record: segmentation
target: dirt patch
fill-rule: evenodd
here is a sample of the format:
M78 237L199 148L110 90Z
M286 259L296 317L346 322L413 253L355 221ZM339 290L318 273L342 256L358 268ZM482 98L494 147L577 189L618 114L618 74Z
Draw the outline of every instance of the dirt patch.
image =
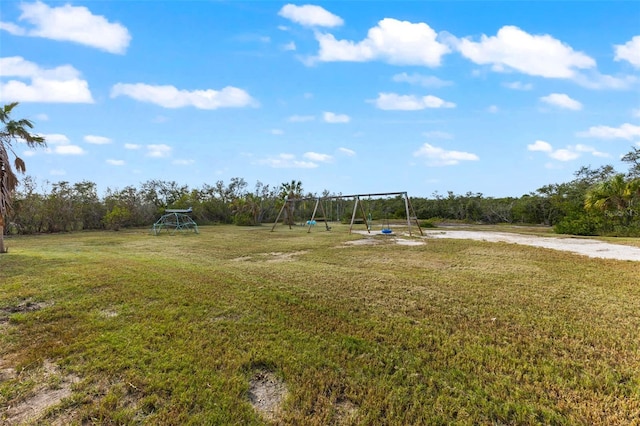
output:
M308 253L305 249L300 251L290 252L280 252L260 253L258 258L251 256L243 256L231 259L229 259L233 262L263 261L272 262L288 262L295 261L297 256L299 256Z
M396 244L400 245L411 246L418 246L423 245L426 243L424 241L416 240L411 240L399 238L395 238L394 240Z
M2 382L10 380L16 378L17 374L15 369L13 368L0 368L0 382Z
M249 400L257 412L265 419L269 421L275 420L278 416L287 393L287 389L285 383L274 375L271 371L260 370L255 372L254 376L250 379L249 396Z
M465 239L493 242L503 242L526 245L570 252L595 258L599 258L623 260L640 261L640 248L603 242L598 240L582 238L543 237L488 231L474 231L456 230L448 231L427 231L425 234L426 238L442 238Z
M412 246L417 246L426 244L423 240L407 239L398 237L397 234L385 234L381 232L376 232L370 233L366 231L356 230L358 231L351 231L356 234L364 235L366 238L358 240L348 241L343 244L352 246L357 245L376 245L391 242L399 245ZM403 236L408 236L408 234L403 234Z
M0 308L0 324L5 323L9 321L9 316L16 313L26 313L38 311L47 307L52 306L52 303L42 302L34 302L28 299L27 299L14 306L9 306Z
M373 238L364 238L364 239L348 241L343 244L353 246L368 245L376 245L381 243Z
M358 409L358 407L349 400L344 399L336 402L335 406L337 417L338 424L351 423L355 419Z
M79 378L71 375L62 376L56 365L49 361L45 361L42 367L36 371L30 379L42 384L32 390L27 398L7 407L5 411L0 418L2 424L37 424L38 421L47 410L59 404L62 400L71 396L72 392L71 388L73 384L79 382ZM4 369L5 374L10 374L14 377L8 377L9 380L19 378L12 369Z
M287 262L294 261L296 256L304 255L309 252L305 250L300 251L292 252L285 253L279 252L273 252L262 255L267 257L267 262Z
M104 309L99 312L99 315L104 318L113 318L118 316L119 315L117 311L113 309Z
M240 257L231 259L232 262L239 262L248 261L252 260L252 257L250 256L244 256Z

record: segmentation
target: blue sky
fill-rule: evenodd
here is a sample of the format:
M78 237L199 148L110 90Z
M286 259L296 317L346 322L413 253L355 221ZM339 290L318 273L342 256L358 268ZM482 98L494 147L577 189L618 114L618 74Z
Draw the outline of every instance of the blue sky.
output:
M550 183L568 182L580 166L611 164L624 171L620 157L640 144L640 2L634 1L431 1L337 1L306 3L263 1L3 1L0 5L0 102L20 101L15 118L30 118L48 142L48 150L29 151L20 145L17 152L26 160L28 173L40 183L94 181L101 193L154 179L171 180L194 188L242 176L252 189L256 181L276 186L291 179L301 180L306 192L359 193L408 191L411 196L474 192L490 196L520 196Z

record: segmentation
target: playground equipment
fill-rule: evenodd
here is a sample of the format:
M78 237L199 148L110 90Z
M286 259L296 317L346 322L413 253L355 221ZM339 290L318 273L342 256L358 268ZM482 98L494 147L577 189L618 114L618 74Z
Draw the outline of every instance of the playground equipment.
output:
M389 196L401 196L404 201L407 225L409 235L412 236L412 222L414 222L420 234L424 235L408 195L407 192L392 192L390 193L358 194L321 197L311 199L307 198L303 199L289 199L285 197L284 203L271 230L273 232L284 212L286 216L284 221L288 223L290 230L292 225L292 212L294 211L296 202L301 201L316 200L315 207L311 218L306 222L309 228L307 232L311 232L312 225L320 221L325 222L325 227L327 231L331 229L326 221L327 215L324 208L323 201L330 200L340 200L348 198L352 198L355 200L349 230L351 234L353 226L356 221L356 215L360 212L362 220L366 226L367 232L371 233L371 225L372 221L371 214L367 215L360 198L365 198ZM387 219L387 226L382 231L383 235L392 233ZM323 217L315 217L319 207Z
M424 235L414 210L407 192L391 192L389 193L359 194L342 196L344 198L349 197L353 197L355 200L349 231L351 233L358 209L360 205L360 211L367 227L367 232L371 233L371 225L368 219L360 198L370 197L393 196L400 196L404 199L406 218L409 236L412 236L412 222L414 222L421 236ZM387 231L382 233L388 234L391 230L388 225L388 219L387 222Z
M393 233L392 228L391 230L388 218L388 213L385 218L385 222L381 231L381 233L386 235L391 234Z
M164 228L170 235L174 235L178 231L182 232L185 231L192 231L198 234L199 232L197 224L188 214L192 213L192 208L187 209L169 209L165 210L165 214L153 224L152 233L157 236Z

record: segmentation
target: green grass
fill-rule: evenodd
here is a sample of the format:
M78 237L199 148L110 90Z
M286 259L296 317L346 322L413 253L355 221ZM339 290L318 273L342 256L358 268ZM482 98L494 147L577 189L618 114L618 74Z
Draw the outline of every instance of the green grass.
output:
M375 235L378 245L344 245L361 237L338 225L331 230L277 227L244 228L229 226L201 227L201 234L150 236L147 230L49 235L8 239L9 254L0 256L0 368L14 368L19 374L0 382L0 423L5 409L26 400L43 386L42 364L54 362L63 374L77 377L72 396L45 413L40 423L111 424L265 424L248 399L250 380L256 371L269 371L285 382L288 392L275 424L348 424L639 424L640 418L640 263L596 259L519 245L429 238L424 246L396 246L389 237Z

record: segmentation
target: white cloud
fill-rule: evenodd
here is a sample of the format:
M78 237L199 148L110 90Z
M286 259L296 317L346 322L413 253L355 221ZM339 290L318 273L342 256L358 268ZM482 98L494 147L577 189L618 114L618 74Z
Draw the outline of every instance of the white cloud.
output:
M480 159L476 154L458 151L449 151L442 148L431 145L431 144L426 143L412 154L414 157L418 157L426 159L427 165L434 166L446 166L459 164L462 161L476 161Z
M574 51L571 47L549 35L532 35L514 26L503 26L495 36L482 35L480 42L475 42L468 38L455 40L454 43L463 56L480 65L492 65L493 71L502 72L515 70L525 74L550 78L571 78L575 76L578 69L587 69L596 67L595 60L583 53Z
M525 91L532 90L533 86L531 83L523 83L519 81L514 81L516 82L509 82L503 83L503 86L514 90L520 90Z
M632 110L632 116L638 118L640 118L640 108Z
M304 26L317 27L335 27L343 25L344 21L338 16L331 13L322 7L314 5L307 5L297 6L293 4L287 4L280 9L278 15Z
M565 162L574 160L580 157L584 153L589 153L597 157L609 157L608 153L598 152L595 148L585 145L579 144L561 149L554 150L551 144L544 141L538 140L533 144L527 145L527 149L530 151L544 152L551 158L555 160Z
M108 159L107 158L106 163L115 166L121 166L125 165L125 161L123 160Z
M74 145L68 145L64 144L66 145L57 145L53 147L53 153L63 155L81 155L85 154L85 152L80 146Z
M611 156L607 153L601 152L590 146L582 145L583 144L578 144L572 147L578 152L591 153L593 156L605 158L610 157Z
M81 6L72 6L68 4L52 8L39 1L32 3L22 3L19 7L23 10L19 20L30 24L33 28L22 28L12 23L3 23L0 28L9 32L14 35L22 35L46 38L61 41L69 41L100 49L111 53L124 54L132 38L125 26L118 23L111 23L105 17L98 15L93 15L88 8Z
M437 97L430 95L420 97L413 95L400 95L393 93L379 93L378 97L374 102L377 108L384 110L403 110L407 111L412 110L421 110L427 108L454 108L456 103L445 101Z
M91 135L87 135L84 137L84 141L88 143L93 144L100 145L109 144L112 142L110 138L101 136Z
M604 139L622 139L631 140L637 137L640 137L640 126L626 123L618 127L613 127L601 125L602 126L592 126L586 131L578 132L577 136L584 137L590 137Z
M635 67L640 69L640 35L632 37L632 39L623 45L614 45L615 53L615 61L620 61L622 60L627 61Z
M51 169L49 173L53 176L62 176L66 175L66 171L62 169Z
M423 135L428 138L441 139L453 139L453 135L447 132L441 131L427 131L429 132L424 132Z
M142 83L132 84L117 83L112 88L111 93L111 97L126 96L142 102L147 102L159 105L166 108L178 108L190 106L200 109L213 109L229 107L238 107L257 106L257 102L245 91L236 87L228 86L218 91L210 89L189 91L185 90L181 90L169 85L155 86Z
M536 140L533 144L527 145L527 150L531 151L552 152L553 150L552 145L545 141L540 140Z
M626 90L638 82L638 77L631 75L617 77L608 75L601 74L594 69L587 74L583 73L577 73L572 80L581 86L590 89L595 89L599 90L603 89Z
M63 134L37 134L44 138L48 146L42 150L27 150L23 154L30 157L36 155L42 152L46 154L69 155L82 155L87 152L82 147L71 144L71 142L67 136Z
M398 74L394 75L392 79L396 82L405 82L414 85L418 85L424 87L433 87L437 88L442 87L449 86L454 83L450 81L446 81L434 76L422 75L423 74L414 73L410 75L405 72Z
M315 120L315 116L311 115L293 115L288 118L289 123L290 122L306 122Z
M191 159L177 159L172 161L172 164L177 165L186 166L191 165L195 163L195 160Z
M551 152L547 155L552 158L559 161L570 161L578 158L580 155L579 153L568 149L559 149Z
M442 56L450 52L450 48L437 40L437 34L427 23L413 23L389 18L385 18L368 31L367 38L359 42L355 42L347 40L338 40L331 34L316 33L316 38L320 45L318 55L314 60L325 62L343 61L352 62L362 62L378 60L397 65L419 65L431 67L436 67L440 65Z
M303 168L305 169L316 168L319 166L315 163L310 161L305 161L297 160L293 154L282 153L277 156L258 160L257 164L265 165L274 168Z
M283 50L288 51L294 51L296 50L296 46L295 42L292 41L288 43L283 45L282 48Z
M303 154L303 158L310 160L310 161L321 162L330 162L334 159L331 155L318 153L314 152L307 152Z
M582 110L582 104L578 101L571 98L566 94L554 93L551 94L540 98L541 101L546 103L550 105L556 106L562 108L573 110Z
M336 114L332 112L324 112L323 114L323 118L325 122L330 123L347 123L351 120L349 116L344 114Z
M124 145L125 149L132 150L137 150L141 148L141 145L137 144L125 143Z
M281 129L270 129L269 132L270 133L273 135L283 135L284 133L285 132Z
M61 134L41 134L38 136L40 136L44 137L46 142L48 145L63 144L69 144L70 142L69 138L65 135Z
M18 80L10 80L6 82L0 82L0 98L4 101L33 102L69 103L94 103L86 81L81 79L79 71L69 65L65 65L50 69L45 69L36 64L21 57L20 56L0 58L0 77L16 77L23 80L28 79L28 83Z
M13 23L7 22L1 22L0 20L0 30L3 30L8 32L13 35L19 36L23 36L26 35L27 31L23 28Z
M49 120L49 116L47 114L41 113L42 114L37 114L35 118L40 121L47 121Z
M355 156L356 154L356 152L355 151L348 148L343 147L339 147L341 148L338 148L338 151L344 155L349 156Z
M491 105L487 108L487 112L494 114L498 112L499 112L499 107L496 105Z
M146 146L147 150L147 156L151 157L158 158L168 157L172 152L172 148L165 144L151 144Z

